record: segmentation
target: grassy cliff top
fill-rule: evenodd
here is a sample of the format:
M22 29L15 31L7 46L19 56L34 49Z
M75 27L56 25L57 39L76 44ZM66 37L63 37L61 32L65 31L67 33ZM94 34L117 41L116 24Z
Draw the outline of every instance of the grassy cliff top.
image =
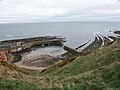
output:
M62 66L57 65L41 72L37 71L32 71L21 69L17 67L10 65L6 63L0 62L0 86L0 90L4 89L8 90L12 89L19 90L37 90L41 89L54 90L69 90L67 89L76 90L98 90L109 89L107 90L114 89L112 90L120 89L120 45L120 40L118 40L112 44L108 46L102 47L93 52L92 53L85 56L81 56L77 57L74 61L68 63Z

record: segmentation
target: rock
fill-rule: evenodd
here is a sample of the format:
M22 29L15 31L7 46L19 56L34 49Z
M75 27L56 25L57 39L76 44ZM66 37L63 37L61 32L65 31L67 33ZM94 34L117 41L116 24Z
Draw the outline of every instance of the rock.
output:
M0 51L0 61L6 61L7 63L7 57L4 51Z
M29 67L27 66L31 67L29 66L40 67L46 67L50 65L52 65L56 62L59 61L58 58L52 57L54 56L46 55L42 55L30 56L26 56L28 55L24 56L22 60L19 62L18 61L19 65L23 65ZM18 64L17 63L17 65L18 65Z
M115 30L117 31L113 31L114 33L120 35L120 30Z

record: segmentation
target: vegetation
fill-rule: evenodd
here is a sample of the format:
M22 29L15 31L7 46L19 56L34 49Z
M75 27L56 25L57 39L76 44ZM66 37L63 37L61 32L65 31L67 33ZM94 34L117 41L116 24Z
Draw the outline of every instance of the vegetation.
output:
M95 51L89 54L84 56L80 56L75 59L76 60L71 59L63 61L63 62L56 65L41 72L37 71L32 71L23 69L10 65L7 62L6 64L2 62L0 64L0 80L0 90L119 90L120 88L120 44L120 40L119 40L108 46L102 47Z
M6 80L1 78L0 81L0 90L38 90L37 86L34 84L30 84L26 82L21 82L17 80L12 81L14 80Z

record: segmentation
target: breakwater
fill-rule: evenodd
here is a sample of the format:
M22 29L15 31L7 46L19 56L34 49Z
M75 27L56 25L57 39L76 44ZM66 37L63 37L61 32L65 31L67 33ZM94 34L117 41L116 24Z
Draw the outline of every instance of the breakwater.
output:
M34 46L44 46L57 45L62 46L65 41L65 38L64 37L52 36L45 36L43 37L35 37L31 38L19 39L11 40L1 41L0 44L0 48L6 48L12 53L19 52L23 50L28 49Z

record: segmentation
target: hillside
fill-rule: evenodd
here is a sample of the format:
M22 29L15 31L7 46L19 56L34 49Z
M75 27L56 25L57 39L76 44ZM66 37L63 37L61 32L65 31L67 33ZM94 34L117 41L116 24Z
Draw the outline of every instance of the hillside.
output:
M104 90L102 89L113 90L120 89L120 65L120 40L118 40L111 44L112 45L102 47L91 53L85 56L81 56L77 57L74 61L68 63L62 66L58 64L53 67L50 68L41 72L36 70L36 71L22 69L4 62L0 62L0 90L44 90L68 90L68 89L75 90Z

